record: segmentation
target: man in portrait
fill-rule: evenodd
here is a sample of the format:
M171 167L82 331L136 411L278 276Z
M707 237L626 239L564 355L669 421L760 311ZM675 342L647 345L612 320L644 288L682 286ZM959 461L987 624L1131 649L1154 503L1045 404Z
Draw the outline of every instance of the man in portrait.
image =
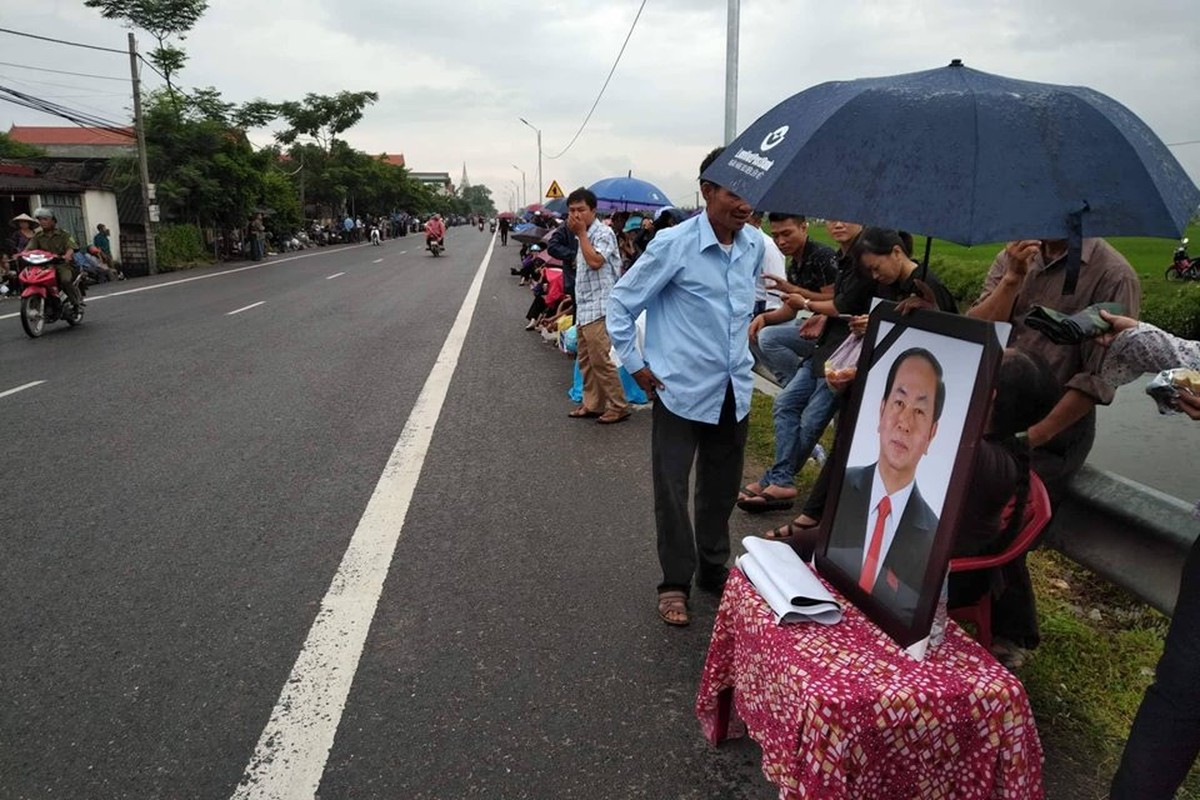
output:
M876 463L847 468L829 540L828 557L849 575L858 577L858 584L908 624L912 622L939 520L938 514L924 500L916 482L917 467L935 437L946 396L942 367L934 355L923 347L902 351L892 364L884 388L878 421L879 451Z

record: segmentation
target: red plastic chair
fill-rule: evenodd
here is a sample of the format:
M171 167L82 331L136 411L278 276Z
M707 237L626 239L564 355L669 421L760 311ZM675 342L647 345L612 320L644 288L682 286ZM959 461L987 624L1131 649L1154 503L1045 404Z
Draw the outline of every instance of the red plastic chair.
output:
M1052 513L1048 492L1040 478L1031 470L1028 495L1024 515L1024 525L1016 537L1004 551L998 554L951 559L950 572L963 572L998 567L1008 563L1028 550L1050 521ZM949 615L958 622L970 622L976 626L976 638L986 649L992 646L991 618L992 606L991 592L987 591L975 604L949 609ZM1015 503L1015 496L1009 503L1002 515L1001 523L1002 529L1007 525Z

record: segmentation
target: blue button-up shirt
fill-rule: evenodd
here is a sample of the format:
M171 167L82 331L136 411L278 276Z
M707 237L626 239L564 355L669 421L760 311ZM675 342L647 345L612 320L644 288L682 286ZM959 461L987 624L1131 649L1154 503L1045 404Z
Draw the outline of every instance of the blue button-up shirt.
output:
M623 365L631 374L646 365L665 386L658 391L659 398L672 413L694 421L715 424L719 421L727 386L732 382L738 421L749 413L753 383L748 331L764 250L759 232L746 228L735 233L731 252L727 254L720 245L705 213L674 227L659 232L631 269L615 284L608 306L607 329ZM636 345L635 318L646 310L645 359L639 353Z

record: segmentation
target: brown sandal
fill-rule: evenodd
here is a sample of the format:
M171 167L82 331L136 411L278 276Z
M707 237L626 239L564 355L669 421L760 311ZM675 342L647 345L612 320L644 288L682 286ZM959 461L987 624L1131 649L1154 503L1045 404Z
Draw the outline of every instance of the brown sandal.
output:
M687 594L679 590L669 590L658 593L658 612L661 619L668 625L681 627L690 624L690 619L687 607Z
M582 406L581 406L568 413L568 417L577 419L582 418L596 418L601 416L601 413L589 410Z
M806 531L813 530L819 526L819 522L812 525L803 525L799 524L794 521L790 521L784 525L774 528L763 534L763 538L769 540L778 540L789 539Z

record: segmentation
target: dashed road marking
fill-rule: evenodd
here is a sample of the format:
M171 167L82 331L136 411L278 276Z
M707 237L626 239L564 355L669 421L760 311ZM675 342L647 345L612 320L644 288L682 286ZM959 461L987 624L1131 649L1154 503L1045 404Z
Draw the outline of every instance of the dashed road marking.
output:
M229 316L237 314L254 308L263 305L267 301L261 301L254 303L227 313Z
M35 381L1 392L0 393L0 398L2 398L13 395L17 393L40 385L47 382L43 380Z

